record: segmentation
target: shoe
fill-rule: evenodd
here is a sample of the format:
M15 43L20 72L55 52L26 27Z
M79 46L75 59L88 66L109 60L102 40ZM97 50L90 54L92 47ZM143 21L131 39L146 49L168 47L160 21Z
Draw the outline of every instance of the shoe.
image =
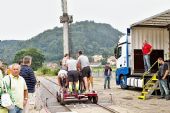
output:
M166 100L170 100L170 96L166 96L165 98Z
M110 87L107 89L112 89Z
M159 99L164 99L166 97L162 96L160 97L157 98Z

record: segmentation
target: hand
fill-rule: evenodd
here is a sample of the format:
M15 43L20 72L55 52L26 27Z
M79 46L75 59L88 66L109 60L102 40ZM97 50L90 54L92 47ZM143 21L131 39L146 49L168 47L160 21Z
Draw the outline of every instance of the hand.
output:
M162 77L162 80L165 80L165 77Z
M26 99L25 98L23 104L25 108L26 105L28 100Z

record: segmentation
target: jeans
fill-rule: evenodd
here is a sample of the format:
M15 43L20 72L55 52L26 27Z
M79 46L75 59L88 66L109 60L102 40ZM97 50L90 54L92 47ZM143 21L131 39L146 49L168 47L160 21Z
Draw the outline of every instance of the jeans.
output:
M12 109L8 110L8 113L23 113L23 109L20 108L16 106Z
M110 87L110 76L105 76L104 89L106 88L106 83L109 89ZM107 83L108 81L108 85Z
M143 58L145 71L148 71L150 67L150 55L143 55Z
M159 84L161 95L161 97L164 97L166 93L166 96L169 96L169 90L167 84L167 80L159 80ZM164 95L164 93L165 93L165 94Z

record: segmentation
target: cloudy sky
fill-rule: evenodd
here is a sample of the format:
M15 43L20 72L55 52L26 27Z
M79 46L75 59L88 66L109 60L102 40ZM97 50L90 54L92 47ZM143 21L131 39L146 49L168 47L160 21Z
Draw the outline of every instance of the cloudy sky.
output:
M47 29L52 29L56 26L60 26L63 25L59 23L59 16L62 15L61 4L61 0L0 0L0 40L8 40L12 39L19 40L25 40L33 37ZM127 27L136 22L169 9L170 9L170 0L68 0L68 11L71 16L72 14L74 18L74 22L79 21L89 20L93 20L99 23L106 23L110 24L115 28L125 33Z

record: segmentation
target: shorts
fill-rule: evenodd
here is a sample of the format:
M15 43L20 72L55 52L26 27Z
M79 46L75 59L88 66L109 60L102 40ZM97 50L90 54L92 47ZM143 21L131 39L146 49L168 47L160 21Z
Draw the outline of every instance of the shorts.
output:
M83 78L86 77L90 77L91 71L90 67L88 66L86 67L84 67L81 72L82 72L82 76Z
M77 82L79 79L80 73L77 71L68 71L68 78L69 82Z

